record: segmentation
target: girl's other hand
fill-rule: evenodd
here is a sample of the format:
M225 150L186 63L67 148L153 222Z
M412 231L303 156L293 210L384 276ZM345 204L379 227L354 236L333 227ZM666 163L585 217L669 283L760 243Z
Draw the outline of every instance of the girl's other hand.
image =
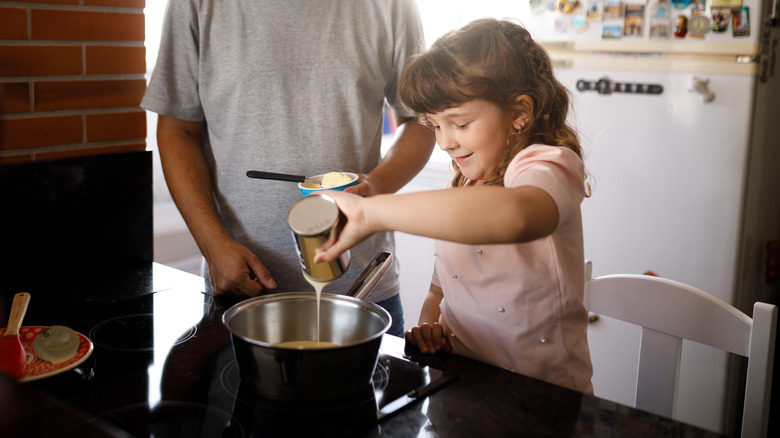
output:
M451 346L445 334L444 328L440 323L436 322L432 324L424 323L405 332L405 340L415 346L424 354L433 354L439 351L451 352Z

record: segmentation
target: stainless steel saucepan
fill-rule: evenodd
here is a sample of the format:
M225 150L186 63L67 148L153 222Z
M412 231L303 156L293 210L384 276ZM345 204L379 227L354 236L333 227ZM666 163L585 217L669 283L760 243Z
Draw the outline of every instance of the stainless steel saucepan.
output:
M350 398L365 391L370 384L377 361L382 337L392 324L391 315L378 305L363 300L387 271L393 259L392 253L382 251L363 272L345 295L323 293L319 303L319 319L316 294L312 292L298 292L280 293L255 297L236 304L223 314L223 323L230 331L234 351L243 382L249 382L259 395L275 400L294 401L324 401ZM318 333L320 341L338 345L324 348L299 348L278 346L284 342L315 341Z

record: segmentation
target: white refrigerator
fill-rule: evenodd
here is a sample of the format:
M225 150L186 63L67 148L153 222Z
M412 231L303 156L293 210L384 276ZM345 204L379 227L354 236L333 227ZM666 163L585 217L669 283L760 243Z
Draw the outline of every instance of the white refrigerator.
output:
M586 258L592 260L594 276L617 273L652 273L693 285L739 307L751 316L753 301L772 301L764 280L765 261L764 248L768 240L780 238L780 72L774 73L778 34L776 1L749 0L693 4L687 0L664 3L617 3L623 14L616 18L615 2L601 1L601 21L595 4L574 2L580 10L564 8L566 1L543 2L532 0L517 15L538 41L544 41L556 66L556 74L572 93L575 123L580 131L593 195L582 203ZM712 430L730 434L739 418L739 385L735 383L741 364L721 353L697 344L684 343L677 419ZM594 363L594 388L597 396L629 405L634 397L634 378L626 372L636 365L639 332L621 322L602 318L589 326L589 337ZM711 30L719 9L713 6L735 6L721 11L732 15L723 33ZM683 37L673 37L679 14L688 17L689 32ZM701 18L707 17L707 30Z

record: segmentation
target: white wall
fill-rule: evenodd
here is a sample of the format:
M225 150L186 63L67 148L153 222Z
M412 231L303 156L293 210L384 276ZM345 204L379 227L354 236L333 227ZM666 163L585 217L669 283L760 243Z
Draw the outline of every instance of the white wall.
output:
M421 306L429 288L434 259L433 254L433 241L428 238L416 236L404 233L396 232L396 256L400 264L401 282L400 286L402 303L404 310L404 326L407 330L416 325L418 319ZM446 160L436 153L424 170L402 189L398 193L440 189L445 187L452 177L447 156ZM410 210L411 215L416 214Z

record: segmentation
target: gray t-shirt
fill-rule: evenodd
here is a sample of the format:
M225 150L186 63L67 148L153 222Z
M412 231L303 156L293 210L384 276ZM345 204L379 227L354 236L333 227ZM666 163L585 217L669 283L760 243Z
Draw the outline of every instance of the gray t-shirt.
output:
M379 163L384 99L397 114L404 116L412 115L401 103L395 88L405 59L425 46L422 28L415 0L169 0L157 62L141 107L177 119L207 122L208 132L202 147L214 183L213 192L218 212L229 233L256 253L278 283L277 291L307 291L313 289L303 278L286 216L291 204L301 196L295 183L247 178L246 171L251 169L311 176L332 171L367 173ZM376 235L352 249L352 264L347 273L324 291L341 294L380 250L395 251L392 233ZM369 296L370 301L381 301L399 293L397 262Z

